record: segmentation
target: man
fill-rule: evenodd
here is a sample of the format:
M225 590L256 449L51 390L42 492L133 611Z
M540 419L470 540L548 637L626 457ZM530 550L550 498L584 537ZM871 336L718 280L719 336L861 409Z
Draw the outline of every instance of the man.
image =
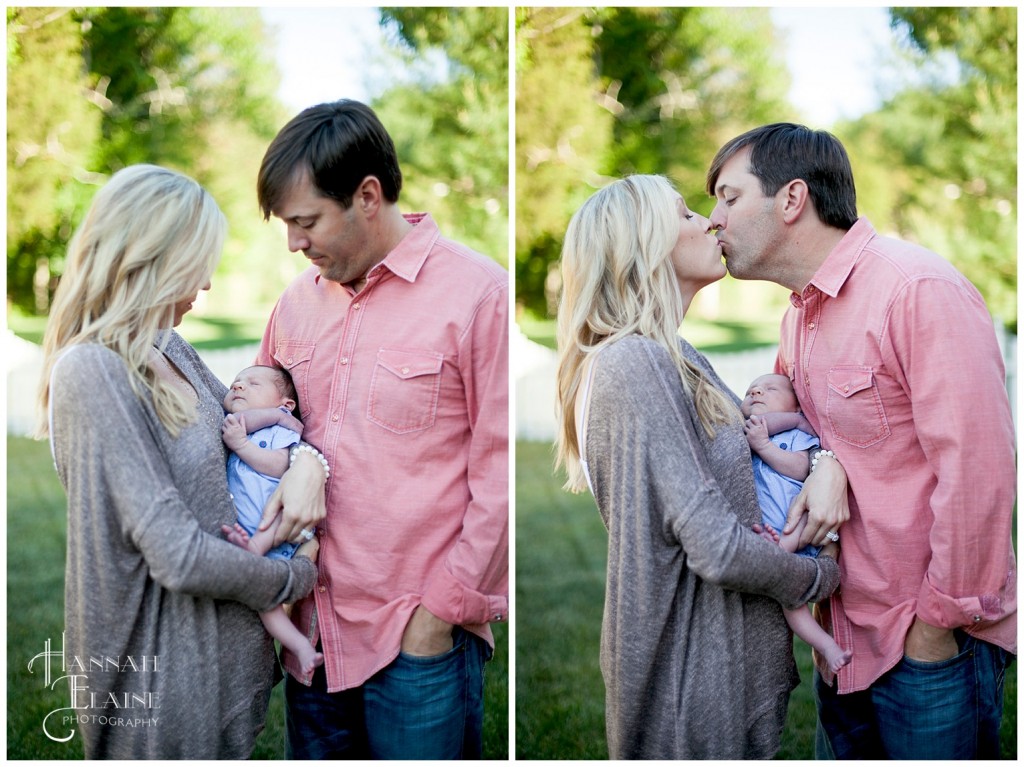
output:
M483 665L494 645L488 622L506 620L508 605L508 276L495 262L443 237L429 214L403 215L397 206L402 178L392 139L370 108L345 100L306 109L286 125L268 147L258 178L258 198L265 218L274 215L286 224L290 251L302 251L313 264L284 291L267 326L258 361L287 368L295 381L307 441L322 450L330 466L324 520L300 519L286 508L278 538L300 540L302 528L318 528L320 578L312 594L296 605L291 618L324 653L325 663L310 679L286 651L287 758L469 758L481 756Z
M857 218L853 174L844 148L833 136L790 123L757 128L730 141L717 154L708 173L708 192L718 199L711 218L731 273L741 279L767 279L793 290L792 305L783 319L776 371L791 377L803 412L822 439L821 463L841 462L849 481L849 521L842 526L841 585L820 618L853 660L835 678L822 667L814 676L819 715L818 756L845 758L998 758L1004 668L1016 650L1015 560L1011 542L1015 479L1014 436L1001 355L983 298L947 261L921 247L878 235L866 218ZM823 542L846 514L812 507L802 542ZM794 528L798 509L791 509L786 531Z

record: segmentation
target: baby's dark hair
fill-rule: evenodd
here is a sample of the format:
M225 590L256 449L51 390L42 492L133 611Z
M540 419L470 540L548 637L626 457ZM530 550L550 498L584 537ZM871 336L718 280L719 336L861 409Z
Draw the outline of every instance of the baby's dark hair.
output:
M292 415L298 420L300 417L299 401L296 388L292 379L288 371L282 368L271 366L258 366L271 370L275 374L274 378L278 391L282 396L293 400L296 404L292 411Z

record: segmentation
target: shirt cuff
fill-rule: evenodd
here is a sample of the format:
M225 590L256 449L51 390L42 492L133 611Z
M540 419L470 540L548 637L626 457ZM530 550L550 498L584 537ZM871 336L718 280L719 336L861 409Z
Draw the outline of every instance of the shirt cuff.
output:
M497 622L508 621L508 597L500 595L489 595L472 590L460 582L446 569L442 568L428 583L421 600L421 604L434 615L454 625L473 625Z
M916 614L925 622L938 627L951 629L969 625L976 625L986 621L996 621L1005 616L1001 598L997 595L986 595L962 597L952 597L942 593L932 587L926 578L919 595Z

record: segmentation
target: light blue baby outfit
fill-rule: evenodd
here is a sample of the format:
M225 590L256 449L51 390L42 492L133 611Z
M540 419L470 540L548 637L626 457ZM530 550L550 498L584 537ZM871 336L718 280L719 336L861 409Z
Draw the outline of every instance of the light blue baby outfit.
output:
M228 487L232 495L237 512L237 520L250 536L253 535L262 517L264 507L279 483L279 478L266 475L254 470L234 453L230 453L227 466ZM247 438L263 449L278 449L290 447L300 442L300 435L294 431L279 425L272 425L249 434ZM300 544L285 542L270 550L266 555L270 558L283 559L291 559Z
M803 482L781 474L766 463L756 453L752 455L753 463L753 470L758 501L762 512L762 522L780 532L785 525L790 504L803 487ZM771 436L769 440L782 449L789 451L801 451L820 447L818 438L798 429L793 429ZM821 548L809 545L796 552L800 556L816 557Z

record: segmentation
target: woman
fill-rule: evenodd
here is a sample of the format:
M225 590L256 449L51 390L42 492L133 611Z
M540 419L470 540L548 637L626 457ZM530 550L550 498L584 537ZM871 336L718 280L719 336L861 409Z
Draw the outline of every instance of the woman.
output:
M609 535L606 599L602 631L601 664L606 687L606 721L611 758L771 758L778 749L790 690L799 682L792 654L792 642L780 605L790 608L827 596L838 584L838 566L831 556L815 560L789 555L751 530L760 520L747 444L736 399L700 353L676 334L691 300L701 288L725 276L720 250L706 219L690 212L676 190L661 176L631 176L595 193L574 216L567 230L562 254L563 294L558 317L560 430L557 456L568 472L570 490L591 488Z
M69 247L66 268L55 297L44 345L45 365L40 397L59 475L68 495L67 567L65 591L65 664L79 674L72 700L87 758L247 758L262 726L277 669L272 642L257 613L308 594L316 578L313 547L291 561L264 559L220 539L220 526L233 523L236 515L227 488L221 425L226 387L208 370L191 347L173 330L211 279L227 226L214 200L193 180L162 168L140 164L118 172L98 194ZM291 501L322 505L323 471L309 455L290 475Z

